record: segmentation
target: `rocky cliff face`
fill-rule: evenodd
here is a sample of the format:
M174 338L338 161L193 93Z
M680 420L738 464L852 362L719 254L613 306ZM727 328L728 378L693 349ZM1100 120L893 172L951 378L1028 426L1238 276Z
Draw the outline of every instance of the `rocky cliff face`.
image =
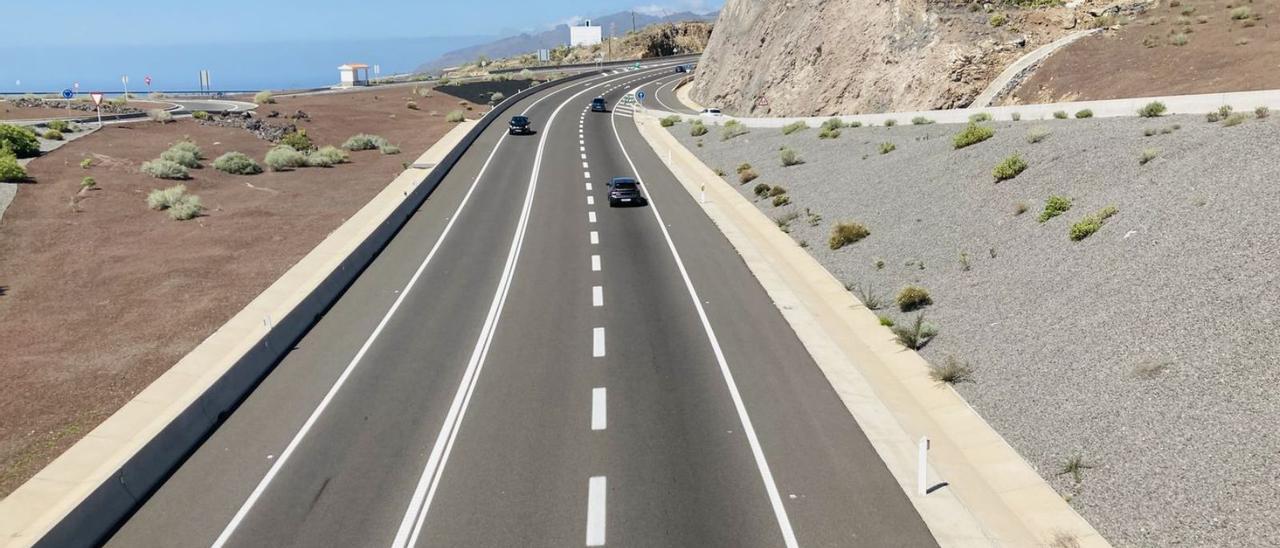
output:
M1010 23L994 27L989 20L995 13L991 5L947 4L931 0L728 0L720 15L693 84L693 97L702 104L718 106L737 115L809 116L942 108L966 107L1006 62L1068 31L1054 18L1062 15L1041 11L1021 11L1004 15Z

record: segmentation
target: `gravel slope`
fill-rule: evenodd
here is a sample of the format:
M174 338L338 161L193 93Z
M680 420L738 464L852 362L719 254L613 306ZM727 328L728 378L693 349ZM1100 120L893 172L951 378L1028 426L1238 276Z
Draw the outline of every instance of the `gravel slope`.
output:
M974 407L1107 537L1118 546L1280 546L1279 466L1280 380L1280 214L1279 116L1227 128L1199 117L1176 116L1159 119L1055 120L999 123L993 139L956 151L950 141L960 126L910 126L845 129L840 139L821 141L815 128L788 136L765 128L725 142L716 130L701 139L690 138L687 123L671 131L710 166L723 169L735 185L734 168L743 161L753 163L761 178L739 188L746 196L756 183L782 184L793 203L778 209L762 200L756 203L773 218L795 210L803 215L791 224L791 235L841 280L876 286L886 298L910 282L928 288L935 302L925 313L941 333L922 353L935 364L951 354L974 365L976 381L957 386ZM856 220L871 230L867 239L834 252L826 244L833 221ZM1120 209L1095 235L1077 243L1067 237L1070 224L1111 204ZM1030 166L1014 180L995 184L991 168L1017 150ZM1072 197L1074 208L1042 225L1036 218L1051 193ZM1072 455L1082 455L1087 466L1078 484L1060 469ZM806 164L781 168L778 149L786 144L799 152ZM1036 145L1025 140L1030 127L1046 127L1052 135ZM1148 147L1162 150L1156 160L1140 167L1138 153ZM1182 127L1167 135L1143 136L1144 128ZM806 223L805 207L824 217L816 228ZM881 311L901 322L912 316L894 310ZM881 156L878 144L888 141L898 149ZM1013 214L1020 201L1030 206L1025 214Z

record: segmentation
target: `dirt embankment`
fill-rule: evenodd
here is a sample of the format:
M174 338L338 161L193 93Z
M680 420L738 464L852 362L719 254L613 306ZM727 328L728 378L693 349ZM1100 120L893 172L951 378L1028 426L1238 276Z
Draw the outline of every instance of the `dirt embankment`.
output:
M1215 2L1208 0L1168 0L1133 18L1119 19L1113 29L1081 40L1055 53L1006 100L1006 104L1109 99L1134 97L1280 89L1280 31L1275 28L1280 9L1275 1Z
M297 122L318 145L339 145L349 136L362 132L382 135L403 149L403 155L382 155L377 151L353 152L350 164L247 176L228 175L211 168L211 159L229 151L242 151L261 162L271 145L242 129L198 125L193 119L164 125L147 122L113 125L33 161L27 168L34 182L22 185L0 224L0 328L6 344L0 345L0 375L6 382L0 404L0 495L6 495L157 377L245 305L391 181L404 167L451 128L442 114L460 108L457 98L438 93L428 98L410 96L414 88L403 88L283 98L258 110L305 111L311 119ZM170 144L185 138L196 142L209 160L184 183L208 208L204 216L182 223L146 206L146 193L178 183L151 178L138 170L142 162L158 157ZM86 191L73 212L72 201L86 175L95 179L98 189ZM420 110L406 108L409 100L415 100ZM93 162L87 170L79 165L84 158Z
M1019 8L1015 3L997 4L927 0L817 0L806 2L755 2L748 0L728 0L698 69L692 94L699 103L721 107L732 114L764 116L810 116L966 107L1006 65L1030 51L1091 23L1090 0L1077 7Z

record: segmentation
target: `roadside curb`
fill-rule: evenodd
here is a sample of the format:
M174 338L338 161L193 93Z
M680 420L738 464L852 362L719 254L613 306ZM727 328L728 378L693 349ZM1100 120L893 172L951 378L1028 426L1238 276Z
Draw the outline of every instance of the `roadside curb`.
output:
M1109 543L1087 522L951 387L938 385L928 377L929 365L915 352L903 350L873 312L866 308L807 252L776 228L775 224L658 124L654 114L637 113L634 119L642 136L736 249L814 359L941 546L945 548L977 546L1042 546L1055 542L1059 536L1071 537L1082 547L1109 547ZM921 496L916 488L916 440L923 435L931 439L927 486L947 481L946 487Z
M701 112L705 108L700 104L691 98L691 85L695 77L691 76L685 78L684 81L677 85L674 91L676 97L685 107L697 112Z
M534 87L508 98L477 121L467 121L456 126L419 157L412 168L407 169L232 318L96 428L0 502L0 546L87 546L101 544L129 514L151 494L204 440L346 290L426 201L465 152L501 114L533 92L596 74L586 73Z

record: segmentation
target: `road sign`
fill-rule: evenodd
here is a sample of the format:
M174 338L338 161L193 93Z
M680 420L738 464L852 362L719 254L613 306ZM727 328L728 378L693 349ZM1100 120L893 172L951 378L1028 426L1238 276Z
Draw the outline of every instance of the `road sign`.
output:
M79 87L80 87L78 82L76 82L73 84L73 88L78 94Z
M152 78L148 75L144 77L144 81L147 86L150 86L152 83Z
M96 106L100 106L102 102L103 98L103 94L100 92L91 92L90 96Z
M64 89L61 94L64 99L70 99L74 96L74 92L70 89Z
M636 92L636 96L637 100L643 101L644 100L646 96L645 92L642 90Z

